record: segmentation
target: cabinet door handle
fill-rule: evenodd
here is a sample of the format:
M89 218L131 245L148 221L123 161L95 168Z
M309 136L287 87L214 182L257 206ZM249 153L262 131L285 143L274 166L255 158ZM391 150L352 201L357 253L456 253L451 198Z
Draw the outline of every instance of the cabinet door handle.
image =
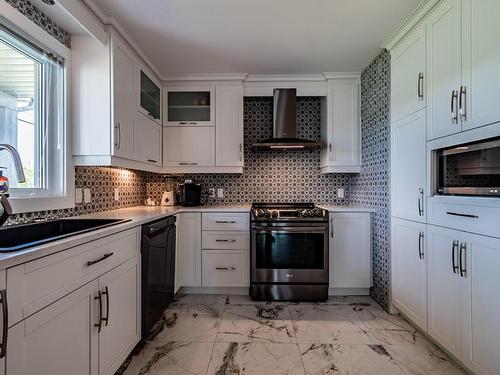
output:
M333 238L334 238L334 225L333 216L330 220L330 237Z
M234 239L216 239L215 242L230 242L232 243L237 241Z
M453 240L452 247L452 251L451 255L452 259L452 269L454 274L458 272L458 266L456 265L455 256L455 250L458 248L459 242L458 240Z
M98 296L96 296L95 295L94 300L98 300L99 304L98 303L99 309L99 314L98 323L95 323L94 326L98 328L98 333L102 332L101 331L102 325L102 294L100 290L98 292Z
M424 259L423 242L424 236L424 232L419 232L418 245L418 251L419 259Z
M232 220L222 220L220 221L215 221L216 224L233 224L237 223L236 221Z
M217 268L216 266L216 270L229 271L235 271L236 269L237 268L232 266L228 267L222 267L218 266Z
M5 357L7 348L8 328L8 312L7 297L7 293L6 289L4 289L0 291L0 302L2 305L2 316L3 320L2 325L3 323L2 330L2 341L0 345L0 358L1 358Z
M460 244L459 258L460 276L462 277L466 277L466 271L465 262L467 247L466 249L466 244L465 242Z
M148 117L153 118L151 119L157 120L160 118L158 117L153 114L149 112L148 113Z
M199 123L197 122L189 122L189 124L195 125Z
M424 79L423 73L419 73L418 77L417 90L418 99L423 100L424 96L423 91L423 77Z
M115 145L117 149L120 149L121 145L121 125L119 121L118 121L115 127L116 131L116 138Z
M184 166L195 166L199 163L193 162L180 162L179 165Z
M153 159L147 159L148 162L158 163L158 161Z
M418 200L418 214L419 216L423 216L424 212L423 203L424 199L424 195L423 188L419 188L419 190L418 195L419 193Z
M243 152L242 143L240 143L239 146L239 153L240 151L239 161L241 162L243 158Z
M107 285L104 292L101 294L106 296L106 317L103 317L102 320L105 324L105 326L108 326L109 320L110 301L109 294L109 290Z
M458 94L457 90L452 90L451 101L451 118L452 122L458 123L458 117L457 104Z
M115 253L112 252L104 254L101 258L92 261L88 261L87 264L87 266L90 266L105 260L106 259L110 257Z
M459 109L460 117L462 121L467 121L467 111L466 98L467 94L466 90L466 86L461 86L460 90L459 99Z
M476 215L471 214L467 214L452 212L446 212L447 215L457 216L469 218L478 218L478 216Z

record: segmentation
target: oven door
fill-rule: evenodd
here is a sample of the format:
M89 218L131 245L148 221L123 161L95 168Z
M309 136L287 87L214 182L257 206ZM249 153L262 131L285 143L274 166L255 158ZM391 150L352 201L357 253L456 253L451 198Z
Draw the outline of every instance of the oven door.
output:
M328 283L328 266L329 262L328 253L328 223L323 223L262 223L252 225L251 283Z

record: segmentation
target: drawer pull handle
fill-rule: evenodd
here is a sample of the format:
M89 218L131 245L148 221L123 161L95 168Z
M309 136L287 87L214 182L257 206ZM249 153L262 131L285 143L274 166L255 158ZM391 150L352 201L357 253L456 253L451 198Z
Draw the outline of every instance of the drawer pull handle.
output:
M466 277L466 272L465 261L464 256L466 259L466 253L467 249L466 247L466 243L462 243L460 244L459 255L459 260L460 276L462 277Z
M195 166L199 163L193 162L179 162L179 165L184 166Z
M237 223L237 222L233 220L234 221L230 221L226 220L224 221L216 221L216 224L233 224Z
M420 231L422 232L419 232L418 245L418 251L419 259L424 259L423 242L424 236L424 232Z
M105 326L108 326L109 320L109 311L110 307L109 292L108 286L106 286L104 292L101 294L106 296L106 317L101 320L105 322Z
M446 212L448 215L464 217L469 218L478 218L478 216L476 215L471 214L467 214L452 212Z
M236 240L234 239L216 239L215 242L236 242Z
M459 245L459 241L455 240L454 240L452 244L452 250L451 254L452 260L452 270L454 274L458 273L458 271L459 267L456 265L455 256L455 251L458 247Z
M110 257L114 254L112 251L111 253L107 253L102 256L101 258L91 261L89 261L87 262L87 266L90 266L100 262Z
M7 291L4 289L0 291L0 302L2 305L3 326L2 329L2 341L0 345L0 358L1 358L5 357L6 353L7 346L8 328L8 316L7 295Z
M153 159L147 159L148 162L158 163L158 161Z
M236 269L236 267L231 266L229 267L216 267L216 270L227 271L235 271Z
M99 309L99 316L98 323L95 323L94 326L98 328L98 333L102 332L101 331L102 325L102 319L103 321L102 314L102 293L99 289L98 294L98 296L95 296L94 299L99 301L99 305L98 303Z

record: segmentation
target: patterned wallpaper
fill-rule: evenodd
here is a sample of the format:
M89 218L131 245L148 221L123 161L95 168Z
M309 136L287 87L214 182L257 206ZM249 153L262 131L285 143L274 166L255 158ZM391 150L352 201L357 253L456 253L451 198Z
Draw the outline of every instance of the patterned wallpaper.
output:
M71 35L53 21L48 17L39 9L37 7L27 0L4 0L32 21L46 31L56 39L69 48L71 47Z
M353 176L351 180L350 193L351 203L358 205L367 206L375 209L373 228L373 284L372 295L377 302L387 309L389 305L390 275L390 212L389 177L390 155L390 53L384 49L361 74L361 102L362 170L361 174Z
M271 97L248 98L244 98L244 153L245 163L243 175L230 174L222 175L211 174L205 175L186 175L174 176L166 179L158 175L151 175L147 184L148 195L159 202L161 196L161 192L186 179L191 179L195 182L202 183L205 193L203 199L206 204L226 204L251 203L255 201L288 202L312 202L320 204L348 204L350 174L320 175L319 159L320 155L320 150L296 152L255 152L251 150L251 145L256 142L270 138L272 134L272 108L273 102ZM313 140L319 140L320 130L320 97L297 97L297 111L298 137ZM224 188L224 198L209 198L207 192L209 188ZM346 198L337 199L336 192L339 187L345 189Z

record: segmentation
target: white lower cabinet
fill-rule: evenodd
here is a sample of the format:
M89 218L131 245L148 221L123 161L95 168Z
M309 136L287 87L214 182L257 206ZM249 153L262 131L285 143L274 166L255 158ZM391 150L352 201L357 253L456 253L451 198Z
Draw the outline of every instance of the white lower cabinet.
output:
M342 291L338 289L343 289L348 293L353 293L353 288L367 290L372 286L371 257L371 213L364 213L340 212L338 213L330 213L330 255L329 259L330 279L330 288L335 288L336 293Z
M209 287L245 287L249 286L249 250L203 250L202 261L203 278L202 285Z
M421 223L400 219L392 218L392 264L393 268L392 277L392 292L393 304L423 330L427 330L427 269L426 265L427 255L425 241L426 225Z
M499 271L500 259L500 239L477 235L467 234L464 258L466 262L466 276L468 280L470 291L470 298L465 305L466 311L470 311L471 316L466 318L466 335L463 362L477 374L500 374L500 319L498 319L498 311L500 311L500 275Z
M429 257L428 262L428 333L451 353L458 358L462 358L463 353L464 331L466 324L466 313L468 294L468 278L460 275L460 267L459 262L460 248L464 240L464 232L428 225L427 230L428 238L427 245Z
M114 374L140 339L141 331L141 290L140 257L136 257L121 265L99 278L99 288L102 300L101 322L102 326L99 336L99 375Z
M6 373L10 375L47 375L62 374L83 375L98 374L98 339L97 330L94 326L98 318L98 309L95 297L98 292L98 281L96 280L76 290L65 297L10 328L8 334L7 361L7 368Z
M191 287L201 286L201 213L180 213L177 217L177 239L176 256L177 262L176 273L177 285Z

